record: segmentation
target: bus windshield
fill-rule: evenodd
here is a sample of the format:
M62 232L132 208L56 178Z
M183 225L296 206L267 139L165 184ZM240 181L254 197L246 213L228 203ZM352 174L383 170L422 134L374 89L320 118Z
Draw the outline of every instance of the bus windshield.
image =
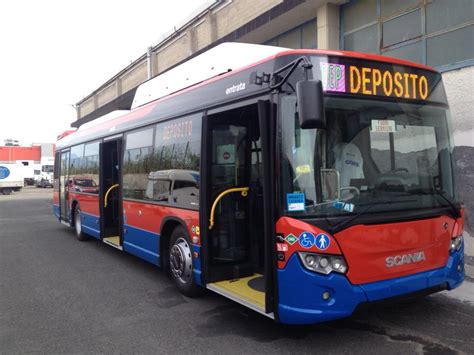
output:
M449 113L446 106L344 97L326 97L325 102L327 129L300 129L298 120L295 94L281 97L280 114L281 140L281 169L282 201L285 213L290 215L317 216L339 216L361 213L373 213L452 206L454 199L453 172L451 156L452 150L452 140L449 123Z

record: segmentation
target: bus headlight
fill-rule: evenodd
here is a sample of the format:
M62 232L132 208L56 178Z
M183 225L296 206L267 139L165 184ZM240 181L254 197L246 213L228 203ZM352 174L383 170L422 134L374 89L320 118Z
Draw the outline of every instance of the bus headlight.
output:
M312 253L302 252L298 252L299 257L305 268L311 271L314 271L323 274L329 274L334 271L343 274L347 273L347 266L345 261L342 256L331 255Z
M463 240L463 235L461 235L451 239L450 248L449 252L451 253L455 251L458 251L461 247Z

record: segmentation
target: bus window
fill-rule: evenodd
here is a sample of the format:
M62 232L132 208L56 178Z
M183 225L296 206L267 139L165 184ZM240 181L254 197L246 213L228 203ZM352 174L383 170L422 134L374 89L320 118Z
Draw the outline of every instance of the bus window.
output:
M84 144L80 144L71 148L70 167L69 176L70 180L72 180L78 178L86 178L83 176L84 172Z
M147 197L154 196L153 199L158 199L180 207L194 209L198 208L199 194L199 172L200 156L201 134L201 114L160 123L156 125L155 141L153 155L150 160L150 164L149 181L147 189ZM165 198L162 190L165 186L165 181L171 184L165 188L170 188L171 198Z
M100 165L99 156L99 142L94 142L85 145L84 150L84 157L81 163L82 168L81 169L81 175L85 178L92 180L97 186L99 182L99 163ZM98 189L94 190L96 191L91 191L90 193L98 194Z
M148 128L148 129L137 131L127 134L126 138L126 142L123 171L123 194L124 198L141 199L145 199L145 192L147 188L148 175L151 170L151 164L153 152L153 128Z

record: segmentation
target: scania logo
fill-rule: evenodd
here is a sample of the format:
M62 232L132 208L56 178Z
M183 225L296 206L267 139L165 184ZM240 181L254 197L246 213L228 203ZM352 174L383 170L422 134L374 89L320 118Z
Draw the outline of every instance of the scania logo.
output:
M398 266L406 264L414 263L419 262L426 260L425 255L423 251L419 251L421 252L416 252L411 254L399 255L387 257L385 260L386 262L386 266L389 268L394 266Z

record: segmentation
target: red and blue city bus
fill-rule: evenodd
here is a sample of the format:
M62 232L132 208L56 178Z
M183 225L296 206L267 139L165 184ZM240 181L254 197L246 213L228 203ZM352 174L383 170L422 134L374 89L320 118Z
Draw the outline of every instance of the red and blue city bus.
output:
M169 271L177 288L185 295L195 296L207 288L280 322L294 324L316 323L349 316L361 305L381 300L454 289L464 281L463 231L464 211L454 189L452 143L448 105L440 74L432 68L399 59L344 51L296 50L233 43L217 47L139 86L131 112L85 125L58 140L55 170L54 212L59 221L75 229L78 240L95 238Z

